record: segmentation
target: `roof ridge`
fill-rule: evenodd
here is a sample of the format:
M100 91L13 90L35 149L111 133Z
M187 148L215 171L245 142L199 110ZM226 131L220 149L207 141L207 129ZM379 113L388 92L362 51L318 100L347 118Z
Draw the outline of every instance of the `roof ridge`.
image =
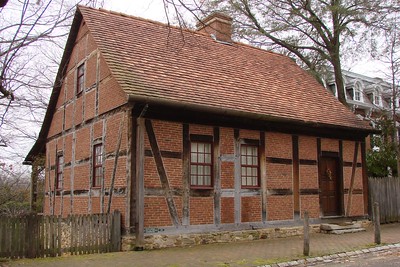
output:
M97 11L123 17L134 19L155 24L169 28L172 28L185 31L189 33L197 34L197 35L209 37L209 34L195 30L196 29L185 28L167 23L162 22L154 20L148 19L142 17L131 15L124 13L111 10L102 8L95 8L87 6L82 5L78 5L78 8L90 9L94 11ZM283 54L279 53L249 44L248 44L241 42L236 41L232 41L232 44L234 44L245 47L262 51L265 53L269 53L280 57L289 58L291 58Z

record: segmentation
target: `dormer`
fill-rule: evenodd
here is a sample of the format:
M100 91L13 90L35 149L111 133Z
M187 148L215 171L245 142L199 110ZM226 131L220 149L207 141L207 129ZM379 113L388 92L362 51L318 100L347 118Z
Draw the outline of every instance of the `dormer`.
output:
M359 102L364 102L363 91L363 89L364 87L362 82L358 80L355 80L355 81L351 83L346 85L346 93L347 99L348 99Z
M374 105L380 107L382 107L382 89L379 85L375 85L365 90L365 94L366 94L370 102Z

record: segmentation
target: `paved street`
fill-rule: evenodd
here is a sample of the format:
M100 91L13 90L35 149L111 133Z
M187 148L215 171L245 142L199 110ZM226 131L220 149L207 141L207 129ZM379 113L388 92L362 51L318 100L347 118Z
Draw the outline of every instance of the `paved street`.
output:
M369 253L337 259L331 260L326 260L313 264L309 264L306 266L313 266L346 267L354 267L358 266L367 267L373 267L377 266L382 267L389 267L400 266L400 248L392 249L381 251Z
M366 232L339 235L319 234L311 234L310 255L306 260L302 255L303 249L303 237L296 237L260 240L243 242L205 245L189 247L136 252L135 251L114 253L73 256L66 255L62 257L31 260L27 259L2 262L1 266L53 267L78 266L98 267L102 266L115 267L124 266L147 267L157 266L166 267L206 267L210 266L221 267L236 267L275 266L283 267L294 266L310 266L314 264L338 264L333 266L347 266L343 264L358 264L360 257L371 257L371 259L390 255L390 251L400 250L400 223L382 225L382 245L377 247L373 242L374 238L373 227L369 227ZM377 260L376 264L380 266L381 261ZM365 266L363 265L348 265L352 266ZM377 265L364 265L368 267Z

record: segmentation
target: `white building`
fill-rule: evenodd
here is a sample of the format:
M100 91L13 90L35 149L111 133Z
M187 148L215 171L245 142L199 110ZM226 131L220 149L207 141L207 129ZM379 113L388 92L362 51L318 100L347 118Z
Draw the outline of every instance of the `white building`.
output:
M392 85L380 78L371 78L371 77L347 71L343 71L343 76L346 92L346 99L349 106L355 113L360 115L364 118L369 119L372 117L376 117L383 109L388 111L392 109L392 100L393 94ZM335 82L333 77L326 79L326 86L337 98L337 91ZM398 92L397 95L395 94L396 102L396 108L400 108Z

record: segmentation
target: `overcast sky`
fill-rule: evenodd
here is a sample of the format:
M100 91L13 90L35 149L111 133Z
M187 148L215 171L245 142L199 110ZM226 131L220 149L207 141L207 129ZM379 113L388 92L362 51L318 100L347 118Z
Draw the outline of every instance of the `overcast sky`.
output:
M114 0L110 1L106 1L104 8L140 17L157 21L164 22L167 20L165 15L163 1L161 0L129 0L131 1L123 0Z
M106 1L104 8L107 9L127 14L162 22L167 22L163 2L162 0L129 0L131 1L123 0L114 0L110 1ZM356 62L347 67L347 70L353 71L361 74L368 75L372 77L383 77L382 71L386 69L382 66L381 62L374 62L369 59L357 62Z

